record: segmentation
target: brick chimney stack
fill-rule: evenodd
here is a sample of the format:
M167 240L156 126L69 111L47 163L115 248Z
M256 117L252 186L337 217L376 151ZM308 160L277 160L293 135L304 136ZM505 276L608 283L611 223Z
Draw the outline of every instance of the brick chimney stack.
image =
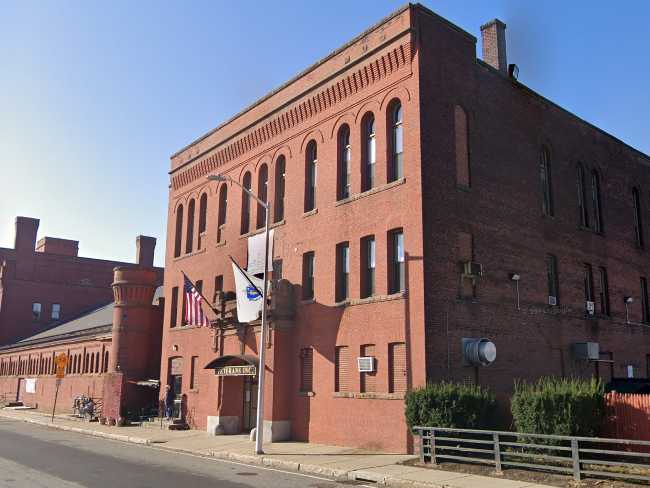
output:
M495 19L481 26L482 42L483 61L495 68L504 75L508 75L508 68L506 50L506 39L505 34L506 24L497 19Z
M38 228L40 223L39 219L18 216L20 217L16 217L15 226L16 227L14 249L20 253L32 253L35 251Z
M156 243L156 238L147 236L139 235L136 239L136 263L141 266L149 267L153 267L154 259L154 255Z

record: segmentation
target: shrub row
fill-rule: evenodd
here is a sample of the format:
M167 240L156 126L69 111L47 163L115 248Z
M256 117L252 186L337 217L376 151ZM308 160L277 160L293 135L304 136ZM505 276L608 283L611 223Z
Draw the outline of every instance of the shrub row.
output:
M548 378L543 378L534 383L517 382L510 404L512 417L515 429L519 432L558 435L597 436L605 414L604 392L602 382L595 380ZM408 392L405 398L405 414L409 427L420 426L477 429L493 429L497 427L497 405L494 395L488 390L479 386L443 382L428 385Z

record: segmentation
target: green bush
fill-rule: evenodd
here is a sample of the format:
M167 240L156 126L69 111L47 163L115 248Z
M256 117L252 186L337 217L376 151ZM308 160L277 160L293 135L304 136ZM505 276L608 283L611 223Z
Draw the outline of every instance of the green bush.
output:
M521 382L515 383L515 391L511 401L511 410L514 423L518 432L539 434L562 435L593 436L597 435L604 419L605 409L603 385L600 381L594 380L550 378L542 378L536 383L532 384Z
M494 395L486 389L479 386L458 384L443 382L428 385L408 392L405 398L405 415L409 427L419 426L434 427L490 429L495 424L496 410L496 401Z

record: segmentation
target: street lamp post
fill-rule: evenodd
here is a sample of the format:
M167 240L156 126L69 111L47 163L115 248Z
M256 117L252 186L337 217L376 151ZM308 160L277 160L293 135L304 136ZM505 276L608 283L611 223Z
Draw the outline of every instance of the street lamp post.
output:
M239 183L227 175L218 174L216 175L208 175L207 180L224 182L229 181L240 187L245 192L265 208L265 246L263 279L262 300L262 319L259 350L258 381L257 411L256 422L256 441L255 450L256 454L264 454L263 447L264 397L266 337L268 333L267 310L268 261L269 247L269 222L270 206L269 202L263 202L259 197Z

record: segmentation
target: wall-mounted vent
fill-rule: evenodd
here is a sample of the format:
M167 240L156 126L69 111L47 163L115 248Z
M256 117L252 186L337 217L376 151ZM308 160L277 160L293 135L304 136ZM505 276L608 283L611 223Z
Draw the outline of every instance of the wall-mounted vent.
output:
M548 296L548 304L551 306L557 306L557 297L555 296Z
M487 339L483 338L461 338L461 344L463 356L463 364L467 366L487 366L494 362L496 358L496 347L494 343Z
M600 358L599 343L595 342L583 342L581 343L574 343L572 347L575 358L579 360L598 361Z
M367 356L357 358L358 368L358 372L363 372L370 373L375 371L375 364L374 357L368 356Z

